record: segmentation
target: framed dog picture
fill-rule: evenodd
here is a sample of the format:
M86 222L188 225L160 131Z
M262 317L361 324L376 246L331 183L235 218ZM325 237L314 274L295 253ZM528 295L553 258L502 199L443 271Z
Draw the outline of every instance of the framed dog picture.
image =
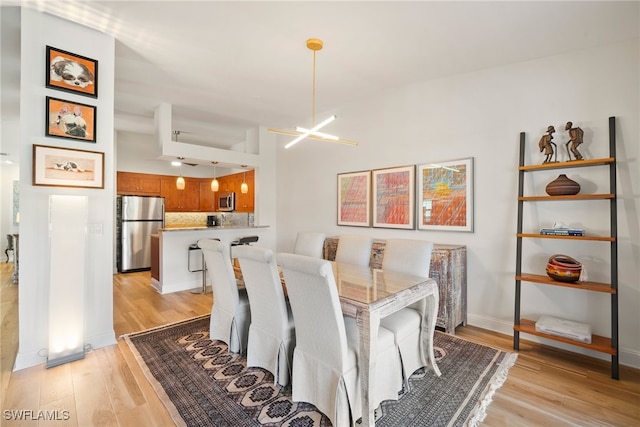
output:
M51 97L46 97L46 136L75 139L87 142L96 142L96 107L94 106L72 102Z
M79 94L95 98L98 98L98 61L49 46L46 46L46 87Z
M94 188L104 188L104 153L91 151L39 145L33 144L33 186L42 186L73 187Z

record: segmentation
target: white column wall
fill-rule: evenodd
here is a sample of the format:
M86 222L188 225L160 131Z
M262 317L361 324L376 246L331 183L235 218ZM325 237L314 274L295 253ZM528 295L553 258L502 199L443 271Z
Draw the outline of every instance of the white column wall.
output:
M513 322L519 132L526 131L527 163L541 163L543 159L537 149L537 143L549 124L556 127L555 139L562 155L567 138L563 125L570 120L585 130L585 143L579 148L586 158L608 157L608 117L617 116L618 206L620 308L619 312L621 363L640 367L640 293L638 252L640 229L639 133L639 42L635 40L416 84L376 94L336 111L338 118L331 126L331 132L361 144L356 148L330 143L306 141L284 151L285 137L278 137L278 251L291 251L298 230L319 230L333 236L342 233L366 233L378 238L396 237L431 240L436 243L465 244L468 248L468 311L471 324L511 334ZM459 159L475 157L475 233L376 229L336 226L337 173L348 172ZM609 300L608 296L523 283L523 317L548 314L591 323L596 334L609 336ZM563 246L553 242L535 242L528 260L543 275L540 260L556 252L573 254L592 268L592 280L608 274L608 246L595 245ZM608 206L569 203L552 206L534 206L533 220L558 218L570 222L578 219L600 231L608 231ZM568 172L590 192L609 189L606 174L593 178L582 168ZM544 186L554 177L540 176L528 187L544 194ZM607 359L602 353L588 353ZM566 346L573 351L580 351L577 347Z
M14 369L20 369L42 363L46 356L48 342L49 270L48 206L49 194L82 195L89 197L88 221L90 231L87 241L87 262L85 290L85 343L95 348L114 344L112 279L114 222L114 179L115 169L113 104L114 100L114 40L109 36L49 15L24 8L22 12L21 24L20 141L20 272L19 295L19 349ZM84 189L32 186L32 148L35 144L104 152L105 164L104 189ZM48 45L98 60L98 98L96 99L45 88L45 52ZM46 95L97 106L96 144L86 142L44 137Z

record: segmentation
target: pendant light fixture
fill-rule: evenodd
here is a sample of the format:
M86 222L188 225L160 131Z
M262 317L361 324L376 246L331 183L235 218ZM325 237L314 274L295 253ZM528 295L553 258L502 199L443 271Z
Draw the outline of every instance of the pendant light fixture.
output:
M185 180L182 175L182 160L185 158L181 157L177 157L180 162L180 176L177 178L176 183L176 188L179 190L184 190L186 185Z
M246 182L246 169L243 176L243 181L241 185L240 190L242 194L247 194L248 192L248 185ZM242 168L246 168L248 166L246 165L241 165Z
M217 179L216 171L216 167L215 165L219 162L215 161L210 162L214 165L214 177L212 181L211 182L211 191L213 192L217 192L219 189L219 183Z
M184 160L184 157L180 157L176 158L180 161L180 176L177 178L176 183L176 188L179 190L184 190L185 188L185 181L182 175L182 160ZM175 141L177 144L178 140L178 136L181 132L178 130L174 130L173 133L175 137Z
M350 145L358 145L357 142L341 139L339 137L321 132L319 130L337 118L333 115L316 125L315 120L316 65L316 53L323 48L323 42L319 39L312 38L307 40L306 44L307 48L313 51L313 69L312 92L312 116L311 129L297 126L295 131L285 130L270 128L266 129L270 132L294 136L296 136L296 138L284 146L287 149L306 138L318 140L345 144Z

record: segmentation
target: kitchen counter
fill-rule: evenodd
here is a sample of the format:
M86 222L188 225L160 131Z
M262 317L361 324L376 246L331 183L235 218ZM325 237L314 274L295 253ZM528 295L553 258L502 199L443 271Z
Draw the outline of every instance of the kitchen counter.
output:
M152 284L157 291L163 294L181 291L202 289L202 255L200 249L189 249L201 239L218 239L223 243L228 244L242 237L256 235L259 239L257 245L275 250L275 232L271 226L223 226L209 227L196 224L192 226L184 225L169 227L158 230L159 244L159 279L152 278ZM206 281L210 285L209 276Z
M194 230L236 230L245 229L249 230L254 229L262 229L270 227L268 226L234 226L236 225L228 226L217 226L195 225L177 225L173 226L166 226L160 230L164 232L171 231Z

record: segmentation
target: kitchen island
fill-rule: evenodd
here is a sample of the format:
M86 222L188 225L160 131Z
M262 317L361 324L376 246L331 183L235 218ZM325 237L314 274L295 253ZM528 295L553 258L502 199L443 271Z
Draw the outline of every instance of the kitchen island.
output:
M190 246L195 244L199 239L218 239L222 242L228 244L242 237L255 235L259 237L259 241L254 244L270 248L275 248L275 238L269 226L217 226L213 227L201 226L179 226L160 229L158 233L158 263L159 275L158 279L152 277L151 282L153 287L162 294L188 290L199 290L203 289L202 273L202 258L200 249L190 250ZM207 286L211 285L208 275L207 277Z

